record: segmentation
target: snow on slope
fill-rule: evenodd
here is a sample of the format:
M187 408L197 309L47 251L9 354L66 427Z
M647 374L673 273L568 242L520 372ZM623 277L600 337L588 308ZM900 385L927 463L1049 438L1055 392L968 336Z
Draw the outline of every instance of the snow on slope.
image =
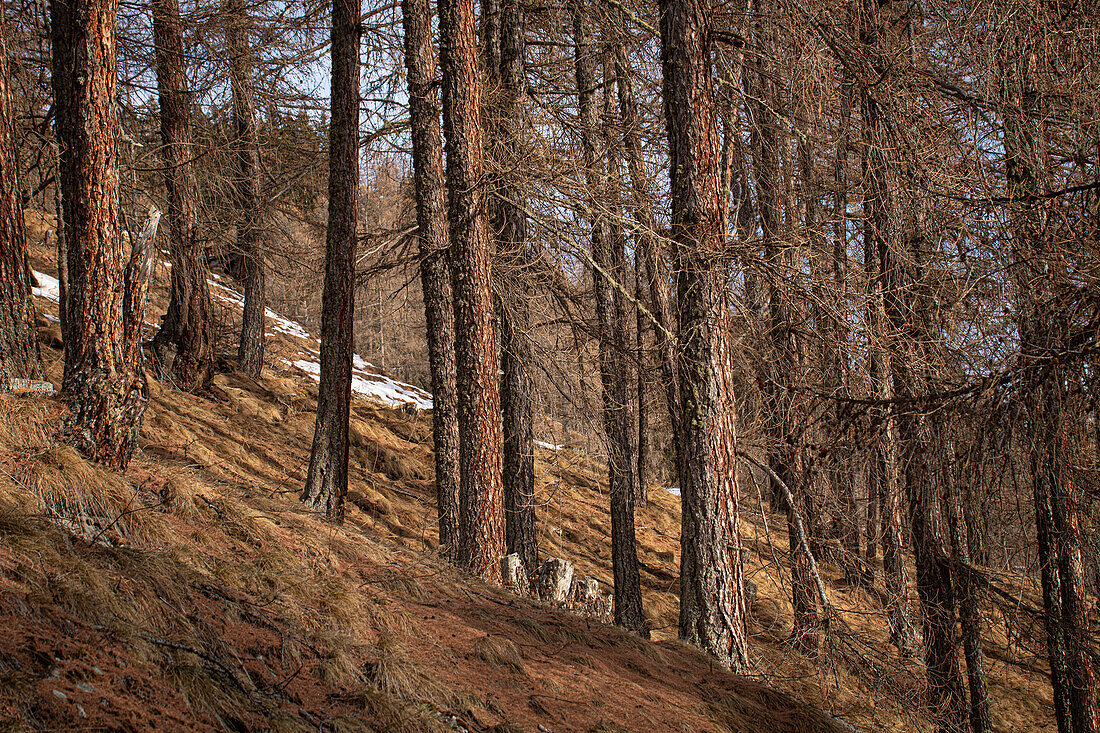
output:
M32 289L33 295L47 299L57 303L60 299L59 281L55 278L51 276L37 271L33 271L34 276L40 285Z
M353 360L352 392L390 407L410 405L418 409L431 409L433 404L430 393L417 387L400 382L377 372L374 366L355 354ZM306 342L295 358L279 361L298 370L316 382L320 382L320 371L319 354L316 346L321 341L314 337L300 324L267 309L265 314L272 323L274 331ZM243 308L244 299L241 294L221 282L222 277L214 273L210 282L212 296L236 307Z
M433 405L431 393L414 386L400 382L378 372L376 367L355 354L353 358L353 376L352 389L354 393L393 408L410 404L417 409L431 409ZM280 359L283 363L295 368L316 382L320 382L320 366L317 345L321 343L300 324L267 309L265 315L271 322L275 332L304 341L296 359ZM244 301L243 295L221 282L223 278L214 273L209 281L212 297L235 307L243 309ZM57 303L60 298L58 280L51 276L35 270L34 274L41 286L33 288L33 294Z

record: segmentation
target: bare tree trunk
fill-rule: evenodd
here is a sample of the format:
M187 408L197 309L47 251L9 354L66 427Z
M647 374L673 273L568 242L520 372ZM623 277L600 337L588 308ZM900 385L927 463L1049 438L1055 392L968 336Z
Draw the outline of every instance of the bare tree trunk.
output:
M402 0L405 50L413 149L421 280L423 293L433 400L433 432L440 555L453 563L457 558L459 521L458 496L460 468L454 345L454 319L445 196L435 54L432 42L432 20L428 0Z
M27 274L26 235L15 141L14 113L7 59L5 10L0 6L0 393L8 388L10 379L42 379L43 371L30 283Z
M643 286L644 260L636 242L634 255L635 281L634 285L635 309L635 343L636 365L637 435L636 491L635 500L637 505L645 506L648 501L648 488L650 481L650 435L649 408L647 395L648 361L646 357L646 340L647 322L641 306L645 301Z
M197 205L198 189L194 170L191 128L191 92L186 76L181 23L178 0L154 0L152 4L154 40L159 95L162 148L168 204L169 248L172 267L169 307L153 344L161 372L183 391L195 391L207 388L213 376L213 336L210 318L210 299L204 245L200 238L197 225Z
M446 179L449 196L449 220L452 245L461 477L459 564L488 581L500 583L500 559L504 554L504 529L502 475L502 432L498 372L498 356L492 291L491 244L487 225L485 183L483 179L481 89L473 0L440 0L441 55L444 129L446 140Z
M321 369L316 423L309 468L301 500L331 521L342 521L348 481L348 429L351 393L353 348L355 261L358 221L359 164L358 140L359 120L359 62L360 0L336 0L333 7L331 64L332 68L331 121L329 139L329 207L326 243L325 280L322 300Z
M969 717L971 733L986 733L992 730L992 726L987 683L981 641L982 621L979 592L971 573L957 573L956 591L967 672L967 682L970 695ZM952 449L949 466L945 472L945 500L949 526L952 560L956 567L970 566L971 558L961 506L964 499L960 490L969 478L981 481L980 472L976 471L977 476L967 477L956 468L961 462Z
M1019 364L1028 371L1026 399L1029 453L1035 505L1037 539L1055 714L1060 733L1090 733L1098 729L1095 670L1091 659L1082 562L1078 490L1071 472L1071 453L1077 427L1068 424L1070 368L1058 359L1069 327L1069 318L1062 310L1052 283L1062 265L1055 257L1045 205L1037 196L1048 187L1050 165L1044 121L1043 95L1033 86L1045 70L1039 67L1039 54L1028 37L1030 29L1020 29L1015 37L1002 38L1004 59L997 59L1003 119L1007 187L1010 195L1020 340Z
M884 164L874 162L883 155L881 111L876 100L865 90L861 96L862 140L863 211L864 215L863 254L869 294L869 376L877 403L869 411L872 454L868 471L868 491L879 504L888 618L892 641L904 655L915 651L916 639L910 620L909 585L903 552L902 505L898 465L898 428L896 419L884 405L894 398L891 377L892 364L885 340L887 325L884 302L884 274L880 252L883 237L888 237L894 212L890 211L882 174ZM865 8L861 14L860 39L874 53L878 53L877 11Z
M599 341L599 360L602 388L603 424L607 447L616 623L644 636L648 634L642 607L634 521L634 483L635 455L633 421L629 408L629 367L626 359L625 312L616 284L622 285L624 277L624 241L621 228L616 228L602 209L613 206L620 192L612 190L606 166L611 164L605 145L600 144L600 127L596 96L599 85L597 66L599 50L593 42L591 31L578 5L572 5L580 135L586 181L589 191L587 205L594 211L587 217L591 220L592 267Z
M538 542L535 497L533 381L531 375L533 356L529 343L530 316L528 302L531 296L530 289L524 285L525 271L534 258L528 238L525 208L526 196L519 175L528 152L525 142L528 133L525 117L526 83L526 29L523 10L517 0L502 0L499 24L500 83L499 109L502 172L499 197L495 209L498 255L515 275L502 284L500 316L502 373L501 393L504 447L503 470L506 545L509 553L519 553L529 571L538 567Z
M700 0L662 0L660 4L664 105L670 149L673 254L677 273L680 357L682 506L680 638L697 645L736 671L746 670L748 662L744 622L745 614L736 478L736 416L728 335L730 311L722 272L715 262L723 244L719 195L718 145L710 61L710 19Z
M771 76L763 63L772 53L770 11L765 1L753 5L753 41L756 47L755 60L747 80L753 102L750 106L752 121L753 169L757 192L757 208L760 219L762 245L767 275L767 319L763 325L770 346L760 367L764 377L763 391L769 446L769 467L788 486L795 487L793 444L786 440L786 424L791 408L789 396L783 392L793 368L791 361L795 350L792 333L787 327L790 321L777 278L788 269L788 258L779 246L781 215L779 187L779 128ZM776 481L770 481L770 502L772 512L787 511L784 495ZM794 488L793 495L804 493L801 488ZM803 586L795 581L795 594ZM807 515L807 523L815 519Z
M883 310L892 339L884 345L891 358L889 370L895 396L902 406L897 422L900 465L903 469L916 571L916 585L921 604L923 624L924 658L928 681L930 713L939 732L960 733L966 727L967 718L955 639L954 594L949 555L937 518L935 473L931 467L932 430L928 417L912 408L912 399L928 389L924 343L928 342L927 309L914 293L912 261L918 264L922 255L918 250L923 235L921 219L916 216L909 241L903 241L898 187L886 114L870 90L865 95L866 170L864 184L868 242L878 260ZM875 0L864 0L861 38L871 55L881 54L880 25Z
M645 272L655 326L655 338L675 452L679 463L679 438L680 402L675 343L672 335L676 328L670 293L668 272L664 264L664 257L650 207L653 201L641 145L641 127L633 91L632 72L624 38L615 47L615 79L627 166L631 184L633 211L636 228L635 246L643 261L637 272ZM619 23L625 24L625 17L621 13L616 16Z
M126 467L135 447L149 396L140 349L126 347L122 273L123 252L118 207L119 184L117 150L119 122L115 95L116 81L115 35L117 22L117 0L51 0L52 81L56 107L56 128L61 150L60 177L70 279L68 322L63 391L72 412L67 424L77 446L94 460L116 468Z
M256 122L255 86L253 76L253 55L249 35L252 24L243 0L231 0L229 26L227 30L235 135L233 143L237 169L235 184L237 207L237 247L244 262L244 302L240 337L237 355L239 368L254 378L260 375L264 360L266 329L265 271L263 249L263 211L259 146Z

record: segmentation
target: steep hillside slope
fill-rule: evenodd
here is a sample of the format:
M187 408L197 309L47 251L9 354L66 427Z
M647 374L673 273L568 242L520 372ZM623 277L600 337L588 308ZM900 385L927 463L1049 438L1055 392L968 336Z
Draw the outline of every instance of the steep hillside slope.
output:
M0 621L10 632L0 637L0 723L8 729L450 730L607 731L624 730L749 731L921 730L919 665L890 651L878 599L827 570L830 598L844 618L815 660L794 652L788 641L785 538L778 517L746 515L747 573L759 587L750 627L756 678L734 677L675 640L679 507L675 496L655 489L637 517L646 609L656 643L643 642L608 626L485 586L436 561L428 395L359 363L352 427L352 509L343 527L327 525L298 506L314 423L316 340L296 324L269 313L272 367L259 381L225 370L208 394L190 397L154 380L140 452L124 476L104 471L75 455L58 434L65 407L55 398L0 397ZM601 464L585 451L543 442L537 464L542 552L574 560L582 573L610 582L609 527ZM997 728L1039 730L1050 721L1048 687L1031 641L1007 621L986 640ZM38 297L49 377L59 384L62 356L47 277ZM239 318L239 294L218 280L219 325L227 340ZM50 253L35 249L35 269L51 272ZM159 318L165 298L163 277L153 295Z
M140 452L123 476L89 464L64 443L59 428L66 410L58 398L0 397L0 624L0 719L5 730L551 730L556 731L695 730L834 731L830 718L756 682L731 676L691 649L673 642L647 643L605 625L485 586L434 560L429 414L420 411L426 395L359 366L362 381L382 385L378 393L354 402L352 512L344 526L334 527L301 510L296 499L307 463L316 394L308 369L316 342L301 329L269 313L278 373L254 381L234 372L219 375L210 394L190 397L154 380ZM49 277L41 277L38 293L48 375L58 385L62 364ZM35 269L48 272L48 253L36 250Z

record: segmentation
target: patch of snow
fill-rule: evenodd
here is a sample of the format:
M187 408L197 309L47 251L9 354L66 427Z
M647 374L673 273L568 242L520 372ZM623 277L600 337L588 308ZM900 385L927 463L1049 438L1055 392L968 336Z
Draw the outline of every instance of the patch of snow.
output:
M565 447L564 444L557 445L537 440L533 443L537 446L547 450L554 451L560 451Z
M665 490L671 494L677 497L681 497L681 491L679 487L665 487Z
M45 298L56 303L60 302L60 291L58 279L38 271L32 271L40 286L32 289L33 295Z
M356 394L374 399L388 406L395 407L410 404L419 409L432 409L433 401L429 393L414 386L399 382L383 375L370 373L358 368L353 368L352 391ZM304 359L298 359L293 361L284 360L284 362L306 373L316 382L320 381L320 362ZM352 363L368 364L356 354Z
M300 324L283 317L268 308L265 308L265 316L275 322L274 329L281 333L299 338L309 340L311 336Z

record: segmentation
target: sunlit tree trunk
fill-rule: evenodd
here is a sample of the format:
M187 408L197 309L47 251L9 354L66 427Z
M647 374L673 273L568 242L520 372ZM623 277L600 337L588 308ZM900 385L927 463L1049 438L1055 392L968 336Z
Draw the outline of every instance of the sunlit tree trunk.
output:
M721 231L718 146L711 67L710 17L700 0L662 0L660 4L664 106L670 151L673 256L677 275L679 359L678 363L681 397L681 491L682 497L680 638L696 645L736 671L744 671L748 664L736 477L736 417L729 335L730 311L723 273L716 261L725 241Z
M461 476L459 564L490 582L500 582L500 561L504 553L504 523L502 477L502 433L498 370L498 356L492 287L491 242L488 229L482 143L481 76L479 69L474 0L440 0L442 89L450 234L452 246Z
M123 247L119 218L118 121L115 43L117 8L116 0L51 0L52 83L56 108L56 130L61 149L60 180L69 272L68 317L63 392L72 412L68 425L75 444L94 460L118 469L126 466L135 448L148 398L148 390L140 348L126 343L126 315L123 305Z

